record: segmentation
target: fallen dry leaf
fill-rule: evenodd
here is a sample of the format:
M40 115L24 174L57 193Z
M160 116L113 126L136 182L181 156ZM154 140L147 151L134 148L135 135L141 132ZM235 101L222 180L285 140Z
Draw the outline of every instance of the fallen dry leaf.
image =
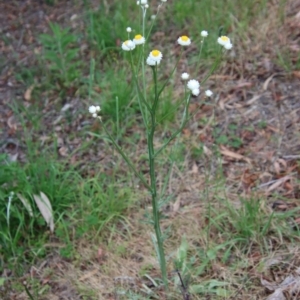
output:
M292 178L288 175L286 176L285 176L279 179L273 184L268 188L266 192L267 194L274 190L281 185L287 181L291 179Z
M251 173L249 169L246 169L243 173L242 177L241 178L242 185L246 193L249 193L252 187L255 186L256 182L259 177L259 174L255 173Z
M194 174L198 174L199 170L197 165L195 162L192 167L191 173Z
M100 247L99 246L97 253L97 257L98 261L101 261L104 257L104 250Z
M233 158L237 160L243 160L247 162L249 164L251 164L251 160L250 159L245 157L242 155L235 152L231 151L224 146L222 144L220 147L221 150L220 151L221 155L222 153L225 157L226 156Z
M179 210L181 202L181 197L182 196L178 195L176 201L174 203L172 208L173 212L177 212Z
M277 289L278 285L276 282L271 282L261 277L261 284L270 291L275 291Z
M96 269L91 271L79 278L79 281L83 281L90 278L91 277L95 275L100 271Z
M277 290L266 298L266 300L286 300L286 299L284 295L282 290L281 289L277 289Z
M204 153L208 156L211 156L212 155L212 151L207 147L204 145L203 148Z
M7 120L7 124L11 130L12 129L14 131L18 130L17 129L17 123L14 117L14 115L10 116Z
M58 151L61 156L63 157L67 157L69 152L67 147L65 146L61 146L63 147L60 147Z
M264 83L263 85L263 89L265 92L268 88L269 84L274 77L280 73L275 73L273 74L269 77L267 79Z
M34 85L30 85L32 86L28 87L24 94L24 98L26 101L30 101L31 99L32 92L35 86Z
M295 298L287 298L290 299L299 299L300 293L300 268L299 268L291 274L289 275L279 284L271 282L262 278L261 279L261 284L269 290L274 291L274 293L273 293L266 298L266 300L286 300L285 293L290 296L299 296Z
M300 71L293 71L292 73L295 77L300 79Z

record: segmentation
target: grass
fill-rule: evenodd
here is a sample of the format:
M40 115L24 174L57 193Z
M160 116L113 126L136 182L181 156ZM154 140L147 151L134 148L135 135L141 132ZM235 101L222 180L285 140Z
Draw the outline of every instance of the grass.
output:
M34 161L29 160L24 166L17 163L9 162L5 156L1 162L4 166L1 173L1 184L3 188L1 195L1 220L1 243L3 246L4 259L9 257L12 263L11 267L24 261L31 262L45 253L44 246L45 242L49 237L49 233L45 232L41 235L41 228L45 227L45 222L39 213L33 201L33 195L42 191L50 198L56 219L59 219L72 202L76 194L75 190L69 187L69 183L76 181L76 176L69 171L63 171L63 165L54 160L49 160L46 156L42 156ZM17 195L25 197L33 210L33 217L30 216ZM14 193L11 203L7 203L7 199L12 192ZM24 270L18 269L22 272Z
M299 242L299 231L289 223L298 213L298 208L276 213L270 204L277 196L268 197L254 190L249 194L243 192L242 183L236 180L242 171L235 164L229 171L217 145L223 145L237 152L247 146L242 134L248 127L238 118L225 125L217 119L225 112L219 110L202 137L197 132L205 127L212 114L202 112L203 104L171 150L162 152L157 167L159 191L161 195L162 226L167 235L165 240L168 259L168 275L172 283L168 296L161 290L159 272L149 230L150 198L139 182L127 169L118 154L113 151L101 128L87 117L86 108L92 100L101 105L103 118L110 129L118 138L118 142L145 173L145 137L142 131L136 96L128 70L128 64L119 50L121 41L126 39L126 26L137 27L136 4L129 1L105 2L97 9L85 0L82 16L83 26L71 27L51 22L47 32L37 36L43 50L36 56L36 64L28 68L20 67L14 78L26 88L36 85L30 103L22 103L18 98L10 108L18 120L17 132L24 158L19 161L11 161L8 155L0 155L0 271L11 269L13 276L9 281L3 274L0 280L0 294L5 300L7 290L21 293L24 289L17 280L31 268L45 259L58 260L65 272L61 274L56 264L42 270L35 279L28 278L29 289L36 300L51 294L51 285L42 286L37 278L51 278L57 287L61 279L69 280L75 288L74 295L80 295L85 299L107 299L114 296L118 299L185 299L183 295L188 292L196 299L250 299L266 297L265 289L259 281L259 275L267 272L266 262L276 254L296 260L299 252L290 251ZM216 53L215 40L221 27L235 42L234 58L228 57L228 67L221 66L220 73L238 78L245 74L241 65L232 73L235 65L246 59L248 63L254 63L263 50L271 47L269 40L259 34L268 27L270 37L277 37L274 29L285 23L282 10L270 17L268 12L287 5L286 1L244 1L242 7L239 1L169 1L162 9L151 43L162 48L171 64L176 48L173 44L178 35L188 33L196 43L200 30L207 29L212 37L205 48L200 68L195 72L203 77ZM158 118L161 137L166 140L179 122L176 110L180 93L176 77L181 72L181 68L192 69L195 64L195 55L188 53L188 57L179 67L160 104ZM55 219L55 232L51 233L32 196L42 191L50 199ZM299 55L295 64L284 46L278 45L279 50L269 54L272 60L288 72L299 67ZM80 101L75 110L61 111L65 104L78 97ZM259 120L258 129L261 134L268 129L268 120ZM33 210L32 217L17 195L25 197ZM222 83L216 80L206 83L218 89ZM168 64L161 74L163 78L171 68ZM182 277L184 286L180 282L176 269ZM66 150L66 155L61 155L60 149ZM43 143L40 136L47 137Z

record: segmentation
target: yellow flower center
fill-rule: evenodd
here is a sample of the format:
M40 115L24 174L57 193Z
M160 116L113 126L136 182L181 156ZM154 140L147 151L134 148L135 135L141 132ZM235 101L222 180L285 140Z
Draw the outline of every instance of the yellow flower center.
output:
M224 42L228 42L229 40L230 39L226 36L221 36L221 40Z
M139 35L135 35L135 39L138 40L142 39L142 35L138 34Z
M154 50L151 52L154 57L158 57L160 55L160 51L158 50Z
M128 45L129 40L125 40L127 41L123 42L127 45Z
M185 42L187 42L189 39L189 37L187 36L181 36L181 40Z

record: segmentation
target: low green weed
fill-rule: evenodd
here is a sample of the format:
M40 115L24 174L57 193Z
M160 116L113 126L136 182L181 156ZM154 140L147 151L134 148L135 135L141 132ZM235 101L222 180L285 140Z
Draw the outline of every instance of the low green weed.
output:
M233 148L235 148L237 149L241 147L243 143L243 142L238 136L238 128L236 124L232 123L233 124L229 124L228 127L227 131L224 133L222 132L224 131L222 128L218 127L214 128L213 133L213 137L214 137L217 144L227 145Z
M292 215L295 212L283 213L278 213L272 212L270 207L268 207L263 199L250 198L240 198L237 207L232 203L223 199L220 209L214 209L212 213L211 221L211 230L217 230L218 232L222 232L224 239L235 241L235 246L243 251L247 248L246 252L251 251L251 248L258 247L262 253L268 252L272 250L268 241L270 238L277 241L278 244L283 243L283 232L285 232L285 238L291 240L297 234L296 231L293 232L292 228L288 229L288 222L289 218L288 214ZM220 215L222 211L222 217L216 217L216 215Z
M78 196L80 200L80 213L78 217L79 222L76 234L79 237L87 234L93 232L94 238L98 237L100 232L108 223L117 218L123 218L123 212L134 203L134 196L129 188L122 187L118 187L116 183L111 182L106 178L100 175L92 179L84 180L80 185Z
M58 24L50 23L50 28L53 34L42 34L39 39L43 46L43 50L41 58L42 62L46 65L48 78L47 81L53 85L65 91L73 87L77 88L80 83L82 62L80 58L80 48L78 42L78 36L71 33L69 28L62 29Z
M110 50L114 51L118 49L119 40L122 35L122 29L128 27L128 20L132 25L137 25L139 17L134 19L130 16L130 12L134 9L136 5L136 1L116 1L108 5L104 3L97 9L90 9L86 3L87 16L86 20L87 24L87 35L89 42L92 47L96 49L99 55L96 55L95 58L98 63L103 60L111 59L111 55ZM108 14L112 17L107 18Z

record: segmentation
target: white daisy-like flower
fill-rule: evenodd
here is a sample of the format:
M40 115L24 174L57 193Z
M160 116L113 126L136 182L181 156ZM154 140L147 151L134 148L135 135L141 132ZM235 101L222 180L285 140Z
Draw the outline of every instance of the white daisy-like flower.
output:
M158 50L152 50L149 55L149 59L150 58L155 61L158 62L160 62L163 56L161 52Z
M133 41L135 44L136 45L140 45L145 43L145 39L142 35L138 34L137 36L136 34L133 40Z
M97 112L96 106L93 105L89 107L89 111L92 115L93 114Z
M189 78L189 74L185 72L184 73L183 72L181 76L182 80L187 80Z
M94 113L91 115L95 118L98 116L97 113Z
M140 1L137 1L137 5L140 5Z
M146 5L147 4L147 0L142 0L140 1L141 5Z
M150 5L146 4L144 6L146 9L150 7L148 6Z
M134 49L135 47L135 43L133 41L129 40L128 40L122 43L122 49L125 51L130 51Z
M226 36L223 36L219 37L217 41L220 45L225 46L226 44L230 44L231 43L229 38Z
M202 31L201 32L201 36L203 37L207 37L208 36L208 32L204 30Z
M157 61L153 60L149 55L146 61L146 62L149 66L153 66L161 64L160 63L160 61Z
M156 17L156 15L151 15L151 19L154 20Z
M131 27L127 27L126 30L129 34L132 30Z
M189 37L187 36L182 36L178 38L177 42L182 46L187 46L191 44L191 41Z
M161 2L167 2L167 0L161 0Z
M205 93L205 94L207 97L211 97L213 94L214 93L210 90L206 90Z
M198 96L200 93L200 88L197 88L192 90L192 94L195 96Z
M96 111L98 112L102 111L101 110L100 106L96 106Z
M196 89L199 89L200 88L200 84L197 80L193 79L191 80L189 80L187 84L187 88L192 91Z

